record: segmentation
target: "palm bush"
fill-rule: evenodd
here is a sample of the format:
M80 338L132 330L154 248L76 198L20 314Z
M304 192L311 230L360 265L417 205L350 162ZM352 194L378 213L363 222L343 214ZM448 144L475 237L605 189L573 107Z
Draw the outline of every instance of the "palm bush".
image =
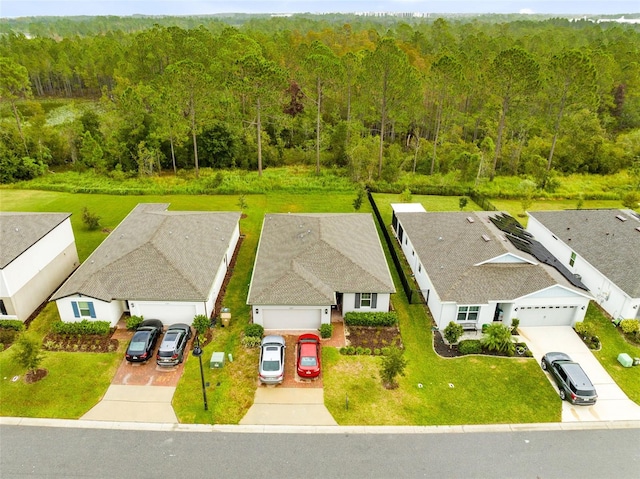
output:
M489 325L486 329L485 333L481 341L482 345L488 350L512 355L515 351L515 345L512 340L512 336L511 329L499 323Z

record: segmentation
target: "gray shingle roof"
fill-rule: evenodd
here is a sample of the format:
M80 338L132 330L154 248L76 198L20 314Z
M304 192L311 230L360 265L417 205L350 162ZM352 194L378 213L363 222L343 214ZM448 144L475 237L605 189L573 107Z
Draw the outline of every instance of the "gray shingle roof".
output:
M619 287L632 297L640 297L640 231L635 230L640 226L640 221L627 211L611 209L601 210L575 210L530 212L529 214L541 223L561 240ZM629 219L626 221L621 221L615 217L619 215Z
M106 301L114 299L127 300L203 301L207 299L219 266L228 247L231 236L240 218L240 212L191 212L167 211L168 204L147 203L138 205L103 242L52 297L53 300L76 294L81 294Z
M488 219L492 212L431 212L427 213L395 213L398 219L412 243L438 294L443 301L451 301L463 304L476 304L485 303L490 300L508 300L517 298L554 285L560 284L576 291L558 272L542 264L520 263L482 263L505 254L512 254L534 263L538 263L536 259L512 246ZM466 217L472 217L475 221L471 224ZM491 240L486 242L483 235Z
M247 304L303 305L334 304L336 292L396 292L372 216L368 214L267 214L264 219Z
M64 221L71 216L71 213L34 213L0 212L0 269L4 269L9 264L59 225Z

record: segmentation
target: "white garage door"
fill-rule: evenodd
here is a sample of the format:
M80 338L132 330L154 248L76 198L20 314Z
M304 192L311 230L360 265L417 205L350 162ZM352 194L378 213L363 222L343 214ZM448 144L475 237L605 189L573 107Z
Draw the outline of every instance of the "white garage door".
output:
M284 309L280 310L270 309L265 309L263 312L263 325L265 329L288 330L314 330L319 328L321 323L321 309Z
M571 326L578 306L575 305L571 306L520 306L516 316L520 321L520 326Z
M194 316L196 315L196 306L192 303L154 303L148 304L142 303L138 303L138 310L145 319L159 319L166 325L170 325L178 322L192 324Z

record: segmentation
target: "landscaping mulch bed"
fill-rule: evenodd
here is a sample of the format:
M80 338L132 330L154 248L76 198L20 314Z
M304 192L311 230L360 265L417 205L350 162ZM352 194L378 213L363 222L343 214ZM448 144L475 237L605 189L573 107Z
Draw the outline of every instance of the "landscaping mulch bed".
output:
M30 371L27 372L24 379L27 384L31 384L36 382L42 379L47 376L49 370L41 368L38 368L38 369Z
M345 326L346 334L348 338L348 342L350 346L374 349L378 349L395 346L399 348L403 348L402 340L398 326L388 327L375 327L353 326Z
M434 349L437 354L442 357L449 358L465 356L459 352L458 345L453 345L449 346L444 340L440 331L434 331L433 344ZM476 353L479 355L506 357L526 357L518 354L511 356L506 353L484 350L480 353Z
M96 335L70 335L50 333L43 338L43 349L47 351L84 352L112 352L117 350L120 342L110 336Z

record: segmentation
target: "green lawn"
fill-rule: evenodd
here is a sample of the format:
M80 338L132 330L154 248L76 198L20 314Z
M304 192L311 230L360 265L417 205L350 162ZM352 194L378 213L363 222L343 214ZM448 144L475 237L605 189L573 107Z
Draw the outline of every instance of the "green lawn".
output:
M340 424L448 424L546 422L560 420L560 400L534 361L530 359L475 357L441 359L433 352L430 319L423 305L408 305L394 271L397 293L392 300L400 318L400 325L409 365L397 391L383 390L378 374L380 358L341 356L334 350L323 351L324 365L325 403ZM214 329L214 342L206 346L203 358L206 378L209 412L203 411L199 364L192 357L185 363L185 372L174 397L174 407L181 423L237 423L252 403L256 385L257 350L246 350L239 344L242 332L250 317L246 300L253 262L264 214L271 212L352 212L355 194L338 192L306 194L280 193L246 196L246 218L241 220L243 242L225 299L225 305L232 310L231 327ZM0 353L0 364L3 380L0 390L2 415L61 417L78 417L92 407L105 391L122 354L48 353L44 365L49 371L49 377L34 385L9 381L13 376L25 374L11 363L10 350ZM138 202L168 202L171 210L238 210L238 196L112 196L13 190L0 190L0 209L7 211L67 211L73 213L72 222L81 259L85 259L106 236L106 232L87 232L81 220L81 211L84 205L101 216L103 228L113 229ZM421 202L428 211L459 210L458 197L415 196L412 200ZM386 223L391 223L390 203L400 201L399 195L375 194ZM221 370L209 370L208 361L213 351L222 351L234 357ZM31 326L41 334L46 333L47 325L40 318ZM47 309L50 321L56 310L51 304ZM365 200L361 212L371 212L369 205ZM470 200L466 210L478 208ZM344 407L348 396L349 408Z
M594 351L593 353L610 375L632 401L640 404L640 367L623 368L617 360L618 353L626 353L633 358L640 357L640 346L629 343L603 312L596 306L592 302L587 310L585 321L591 323L595 326L596 334L601 338L602 348L598 351Z

